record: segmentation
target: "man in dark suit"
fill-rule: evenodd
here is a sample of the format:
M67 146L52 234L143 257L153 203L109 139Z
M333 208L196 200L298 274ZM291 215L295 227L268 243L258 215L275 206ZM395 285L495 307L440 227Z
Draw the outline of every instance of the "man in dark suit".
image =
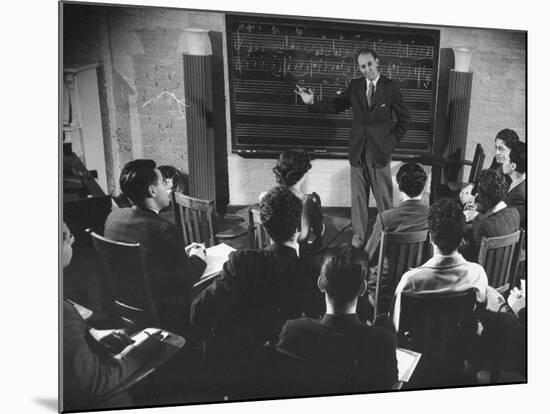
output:
M300 316L305 306L301 296L305 292L299 260L299 246L297 242L301 222L302 202L286 187L274 187L260 201L260 216L262 224L273 241L265 250L242 250L231 253L219 277L193 301L191 311L191 323L198 336L207 339L207 358L215 373L212 381L223 382L227 387L233 382L236 386L233 392L249 398L253 395L256 375L260 374L259 362L263 356L265 342L276 338L284 321L290 318Z
M310 110L314 112L327 113L339 113L351 107L353 108L353 120L348 150L351 167L351 183L353 246L363 247L366 242L368 210L369 185L372 190L379 213L393 207L393 193L390 164L392 152L406 131L409 120L409 113L401 94L398 83L391 80L379 72L380 63L375 50L361 49L357 54L357 61L363 77L352 80L344 93L340 96L329 101L314 101L314 95L311 89L307 89L297 86L296 92L306 104L311 105ZM392 120L392 112L397 117L395 125Z
M125 165L120 175L120 186L122 193L133 203L132 207L113 210L106 220L104 236L109 239L124 242L141 243L147 250L151 292L156 303L162 328L182 332L188 319L189 296L193 283L199 279L206 266L204 247L195 243L186 247L181 233L175 225L159 216L159 211L170 204L169 192L164 180L154 161L141 159L132 161Z
M322 319L301 318L289 321L283 326L276 349L280 353L294 358L301 366L300 372L286 372L287 380L294 381L295 395L328 393L359 392L378 390L389 390L398 380L396 353L396 339L392 333L382 328L371 327L361 323L356 312L357 299L366 291L367 254L363 251L350 246L340 246L328 252L325 256L318 281L318 287L325 294L326 312ZM284 380L285 372L281 372Z

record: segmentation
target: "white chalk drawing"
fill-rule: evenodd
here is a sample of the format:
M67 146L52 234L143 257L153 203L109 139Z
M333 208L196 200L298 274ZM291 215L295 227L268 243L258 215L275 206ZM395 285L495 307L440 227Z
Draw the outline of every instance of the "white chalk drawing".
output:
M163 91L156 97L149 100L144 103L143 103L142 107L144 107L154 102L158 101L161 97L166 96L167 96L175 100L178 106L178 109L183 120L184 118L185 120L185 115L184 108L188 106L185 102L185 99L180 99L173 93L167 91Z

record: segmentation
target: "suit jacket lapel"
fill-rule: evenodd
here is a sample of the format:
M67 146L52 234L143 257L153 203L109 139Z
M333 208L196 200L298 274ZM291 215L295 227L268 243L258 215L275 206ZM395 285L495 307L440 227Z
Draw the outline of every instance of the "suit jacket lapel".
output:
M359 97L361 104L361 108L363 108L366 113L368 108L367 102L366 93L366 81L364 77L360 78Z
M376 104L385 93L387 79L381 75L377 83L374 95L372 101L372 106L373 108Z

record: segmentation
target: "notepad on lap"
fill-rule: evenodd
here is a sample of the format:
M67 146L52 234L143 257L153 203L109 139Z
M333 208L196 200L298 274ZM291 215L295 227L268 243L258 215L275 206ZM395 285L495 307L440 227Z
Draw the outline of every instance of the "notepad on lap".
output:
M401 348L396 348L396 354L398 366L398 380L404 382L408 382L410 379L421 357L421 354L416 352Z
M215 275L222 270L224 264L228 259L229 254L233 251L235 251L235 249L224 243L219 244L206 249L206 263L207 265L199 281L201 281Z

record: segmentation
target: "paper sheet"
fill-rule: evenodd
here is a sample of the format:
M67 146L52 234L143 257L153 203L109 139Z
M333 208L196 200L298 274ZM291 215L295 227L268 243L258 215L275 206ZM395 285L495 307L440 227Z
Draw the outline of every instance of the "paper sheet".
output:
M222 243L206 249L206 263L207 265L201 277L201 280L209 277L217 273L222 270L223 265L227 260L230 253L236 250L225 243Z
M398 377L399 381L408 382L410 379L419 360L420 360L421 354L406 349L400 348L396 348L396 354L398 366Z

